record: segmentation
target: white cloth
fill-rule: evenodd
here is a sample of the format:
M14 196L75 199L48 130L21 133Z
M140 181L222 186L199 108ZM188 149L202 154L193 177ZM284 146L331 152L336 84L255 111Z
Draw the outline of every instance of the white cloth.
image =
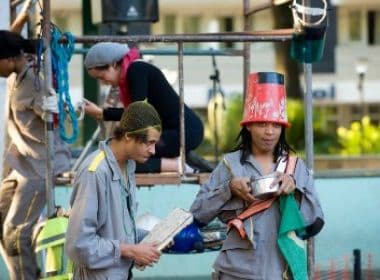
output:
M57 113L59 112L58 105L58 99L56 94L55 93L54 91L53 95L51 90L50 92L51 94L48 96L43 96L43 99L42 108L44 111L45 112Z

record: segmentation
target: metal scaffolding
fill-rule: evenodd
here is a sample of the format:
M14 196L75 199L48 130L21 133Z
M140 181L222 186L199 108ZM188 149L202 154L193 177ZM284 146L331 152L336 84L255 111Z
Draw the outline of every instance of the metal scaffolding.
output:
M184 178L185 154L184 119L184 77L183 62L184 50L183 45L187 42L243 42L243 49L234 51L232 55L240 55L243 59L243 81L244 97L246 96L247 80L250 70L250 48L252 42L279 42L291 40L296 31L294 28L251 32L251 16L256 12L272 7L272 1L267 1L269 4L260 4L250 8L250 0L243 0L244 32L218 33L192 34L158 35L142 35L120 36L77 36L75 39L76 43L93 43L105 41L121 42L126 43L177 43L180 107L180 153L182 166L180 174ZM313 142L311 90L311 83L312 71L311 64L304 65L306 83L305 102L305 113L306 117L305 128L306 150L306 162L309 169L313 172ZM44 66L46 93L52 85L51 80L50 39L50 0L43 0L43 24L44 44L46 48L44 55ZM53 167L53 162L52 147L53 143L52 126L52 116L49 117L46 123L47 131L46 136L47 150L49 157L47 164L46 185L48 212L49 216L54 212L53 179L52 173ZM314 263L314 250L313 241L308 243L308 259L309 279L313 279ZM19 4L23 2L22 0L15 0L11 2L12 11Z

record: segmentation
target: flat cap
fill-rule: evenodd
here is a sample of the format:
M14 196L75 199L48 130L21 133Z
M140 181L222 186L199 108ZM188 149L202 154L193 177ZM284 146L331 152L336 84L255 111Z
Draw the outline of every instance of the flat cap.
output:
M122 59L129 51L128 45L112 42L102 42L94 45L90 48L86 56L84 61L84 65L86 69L90 69L95 67L109 65Z

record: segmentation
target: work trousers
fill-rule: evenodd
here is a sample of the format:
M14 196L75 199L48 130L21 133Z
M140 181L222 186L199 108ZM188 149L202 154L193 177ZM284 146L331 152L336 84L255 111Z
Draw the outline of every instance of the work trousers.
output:
M1 241L3 248L1 253L9 271L10 279L15 280L32 280L38 278L38 270L34 250L32 247L33 229L41 214L45 205L46 200L44 178L38 178L31 179L23 176L14 169L3 181L0 190L0 209Z

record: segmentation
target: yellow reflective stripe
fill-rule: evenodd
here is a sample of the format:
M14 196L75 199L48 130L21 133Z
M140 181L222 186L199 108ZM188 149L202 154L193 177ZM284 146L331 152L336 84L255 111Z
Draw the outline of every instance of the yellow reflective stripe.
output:
M100 163L105 157L105 153L106 152L102 151L97 155L96 155L91 163L88 168L88 171L92 171L92 172L96 171L97 168Z

